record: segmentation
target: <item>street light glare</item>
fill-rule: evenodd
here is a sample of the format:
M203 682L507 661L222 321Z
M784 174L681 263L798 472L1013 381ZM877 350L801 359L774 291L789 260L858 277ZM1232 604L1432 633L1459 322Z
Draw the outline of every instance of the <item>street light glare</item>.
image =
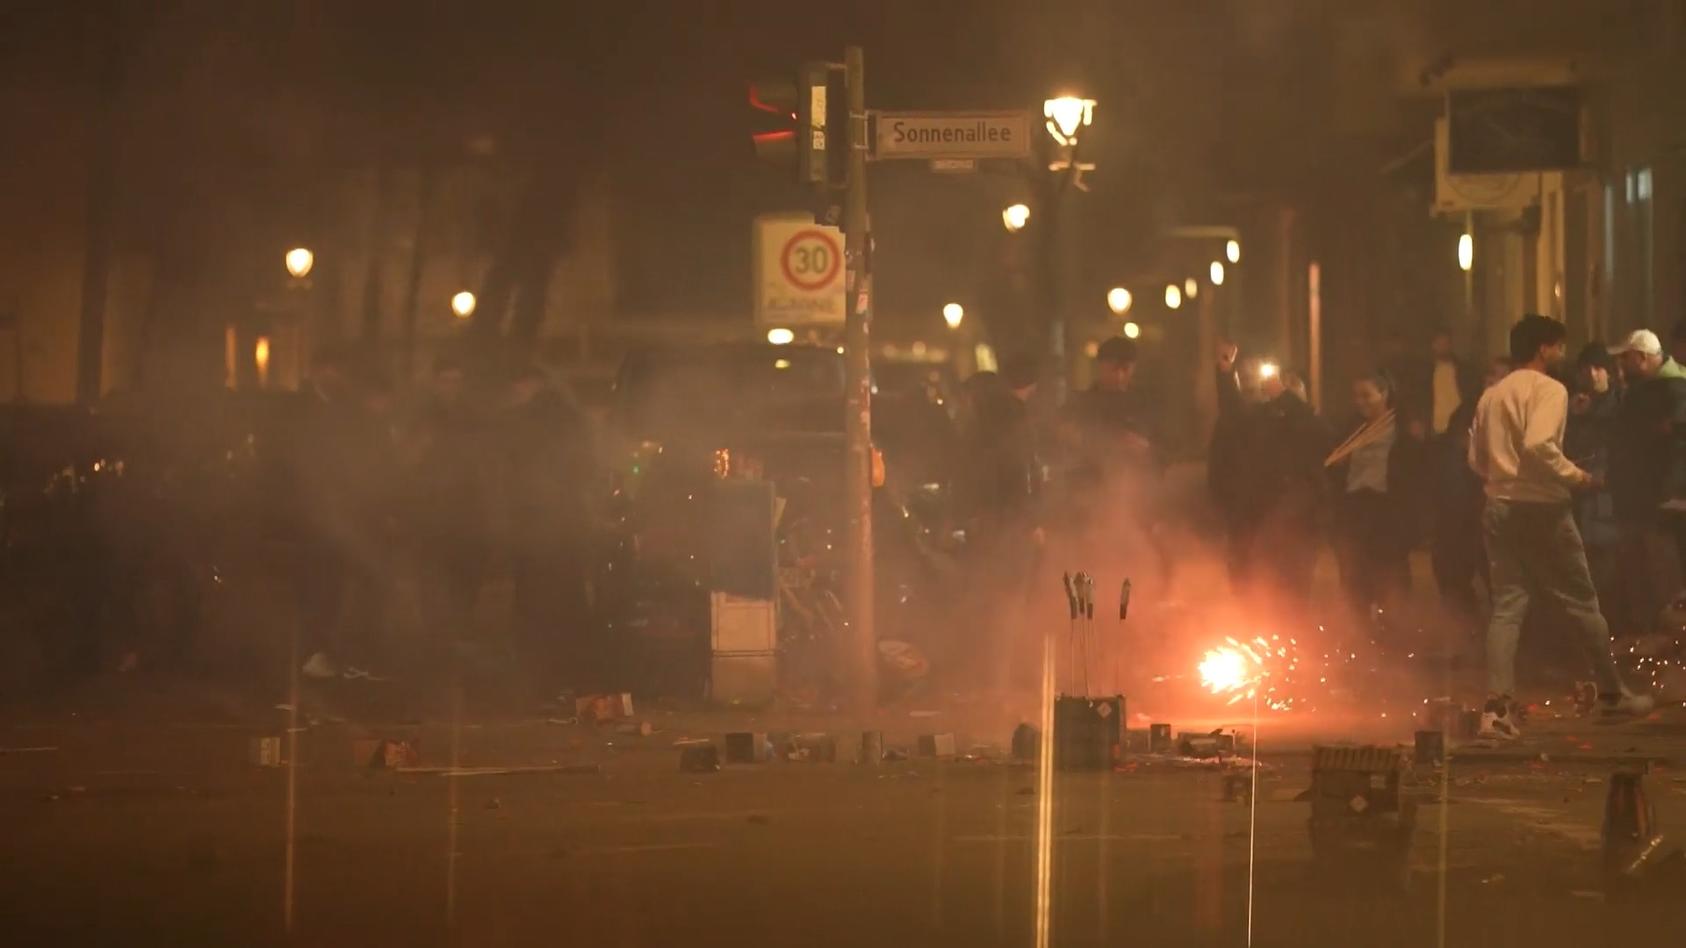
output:
M1129 290L1123 287L1113 287L1107 293L1106 298L1109 309L1116 315L1122 315L1129 311L1133 303L1133 297Z
M1048 132L1060 145L1075 146L1078 129L1091 124L1095 100L1063 96L1044 101L1044 113Z
M465 319L471 316L475 310L477 303L475 295L471 291L463 290L452 296L450 304L452 311L459 319Z
M1175 310L1181 307L1182 301L1182 291L1174 284L1167 284L1164 295L1165 305L1170 309Z
M958 329L964 318L964 309L960 303L951 302L944 305L942 309L942 314L945 322L951 330Z
M768 330L766 337L770 344L779 346L791 344L795 338L793 330L783 327L776 327Z
M1010 232L1016 233L1021 230L1027 225L1030 215L1030 209L1024 203L1016 203L1005 208L1002 213L1002 217L1005 228Z
M1470 233L1462 233L1459 238L1457 250L1457 256L1460 269L1467 272L1471 270L1473 265L1473 239Z
M1234 264L1239 263L1241 255L1241 246L1239 241L1235 239L1231 239L1226 242L1225 249L1225 255L1229 263Z
M314 265L314 255L309 249L302 247L297 247L288 251L284 257L285 266L289 274L296 279L301 279L309 274Z
M1225 268L1223 262L1214 260L1209 267L1209 272L1210 282L1215 286L1222 286L1225 279Z
M1199 287L1198 281L1194 277L1190 277L1185 280L1183 288L1183 295L1190 300L1198 297Z
M1127 338L1132 339L1137 339L1140 335L1140 326L1135 322L1126 322L1123 326L1123 335Z

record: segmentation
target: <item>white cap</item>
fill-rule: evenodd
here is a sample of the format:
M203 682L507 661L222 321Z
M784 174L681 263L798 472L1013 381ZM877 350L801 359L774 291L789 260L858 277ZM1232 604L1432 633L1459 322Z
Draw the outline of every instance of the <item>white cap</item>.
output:
M1639 352L1647 355L1658 356L1663 352L1659 338L1653 331L1641 329L1631 333L1623 343L1610 347L1609 352L1613 354L1620 354L1626 352Z

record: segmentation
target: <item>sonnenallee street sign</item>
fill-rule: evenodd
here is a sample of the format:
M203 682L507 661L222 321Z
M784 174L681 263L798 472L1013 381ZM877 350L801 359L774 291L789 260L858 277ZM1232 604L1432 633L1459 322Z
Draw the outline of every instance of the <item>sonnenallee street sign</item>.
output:
M1028 157L1031 142L1029 114L1020 111L915 112L875 111L874 157L881 159L1014 159Z

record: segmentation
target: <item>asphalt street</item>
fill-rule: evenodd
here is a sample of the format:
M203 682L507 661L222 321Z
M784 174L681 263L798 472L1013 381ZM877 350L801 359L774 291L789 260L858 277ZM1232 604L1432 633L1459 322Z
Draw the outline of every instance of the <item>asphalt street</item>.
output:
M1037 771L979 747L980 760L733 764L716 773L681 773L675 742L768 724L729 714L656 715L649 736L536 720L360 728L323 722L300 732L294 811L292 929L287 931L288 769L248 763L248 740L278 731L264 722L134 722L119 716L15 720L0 728L0 792L8 857L0 870L0 903L8 944L476 945L588 943L608 945L1037 945ZM1375 892L1315 873L1306 824L1309 759L1302 743L1264 749L1255 806L1224 801L1223 776L1212 765L1143 760L1107 774L1055 775L1048 921L1050 945L1246 945L1286 945L1589 945L1630 932L1664 940L1681 925L1679 899L1635 907L1607 903L1600 891L1599 830L1608 775L1644 741L1632 732L1598 732L1595 744L1568 722L1530 746L1454 755L1445 805L1438 773L1425 767L1408 780L1423 801L1406 892ZM1674 777L1664 752L1686 743L1654 733L1644 755L1657 759L1646 782L1665 832L1675 811L1686 817L1686 778ZM354 740L382 735L414 742L419 773L366 769L353 759ZM909 746L916 731L946 725L919 721L885 736L890 747ZM961 753L977 741L1006 735L960 735Z

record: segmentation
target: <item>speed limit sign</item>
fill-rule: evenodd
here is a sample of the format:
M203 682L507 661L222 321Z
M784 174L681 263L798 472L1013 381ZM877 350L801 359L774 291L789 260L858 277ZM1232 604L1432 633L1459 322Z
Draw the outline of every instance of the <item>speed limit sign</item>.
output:
M810 215L776 214L757 217L754 228L755 314L758 325L774 327L841 325L845 318L843 237L838 229L815 224Z

